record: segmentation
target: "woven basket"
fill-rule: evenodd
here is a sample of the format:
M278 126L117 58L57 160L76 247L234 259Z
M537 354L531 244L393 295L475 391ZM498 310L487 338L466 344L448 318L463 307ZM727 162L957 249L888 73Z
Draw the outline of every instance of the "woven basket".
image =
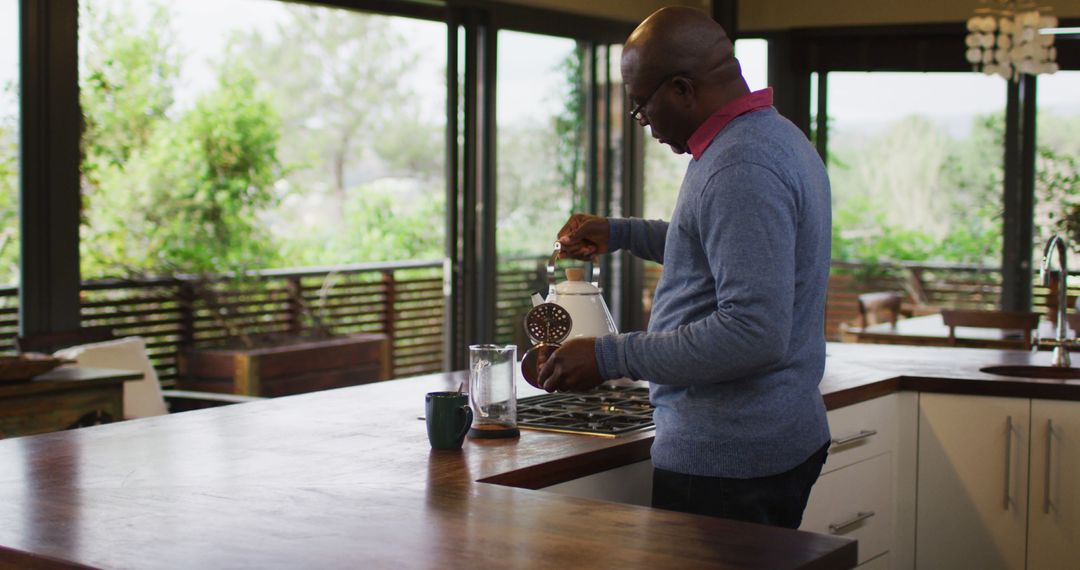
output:
M45 373L69 361L47 355L28 353L18 356L0 356L0 382L7 382L24 381Z

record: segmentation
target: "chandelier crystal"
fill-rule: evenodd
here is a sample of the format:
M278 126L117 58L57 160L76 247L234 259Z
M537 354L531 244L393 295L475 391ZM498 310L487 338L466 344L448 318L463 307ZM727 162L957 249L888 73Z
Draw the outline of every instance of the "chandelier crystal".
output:
M968 33L965 38L967 61L972 64L974 70L1018 82L1021 74L1037 75L1055 73L1059 68L1056 59L1053 34L1040 33L1041 29L1056 28L1059 19L1049 13L1051 8L1028 3L998 0L981 0L982 5L975 9L975 13L967 22Z

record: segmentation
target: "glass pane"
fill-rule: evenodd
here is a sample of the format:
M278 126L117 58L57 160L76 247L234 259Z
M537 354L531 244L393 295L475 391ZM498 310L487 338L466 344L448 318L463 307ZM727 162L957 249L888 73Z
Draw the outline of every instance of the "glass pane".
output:
M651 138L645 140L644 197L644 217L656 219L668 219L673 209L681 181L691 157L689 154L681 155L674 154L667 145L659 145ZM735 49L745 78L751 90L758 90L767 86L767 41L759 39L736 40Z
M499 260L498 289L497 342L525 343L522 320L530 304L529 294L540 287L538 269L550 254L557 233L572 212L585 212L588 207L585 170L585 144L583 54L575 40L503 30L498 36L497 103L497 223L496 244Z
M266 0L190 0L183 2L133 2L121 0L80 1L80 88L87 129L84 135L82 270L85 278L133 273L214 272L229 269L313 266L385 260L442 258L444 252L446 29L445 24Z
M17 285L19 281L19 230L18 207L19 179L19 100L18 96L19 82L19 33L18 0L0 0L0 286ZM16 298L6 296L0 297L0 307L14 306Z
M768 41L763 39L738 39L734 44L736 56L740 63L743 75L752 91L768 87Z
M607 51L607 68L610 76L609 93L610 110L609 115L611 119L609 137L611 150L607 158L609 166L607 174L611 190L610 216L623 216L622 206L624 191L622 184L623 174L623 163L624 123L629 120L624 104L624 88L621 73L621 58L623 49L623 45L610 45ZM603 80L603 73L597 75Z
M1035 235L1033 259L1039 260L1044 245L1055 231L1066 238L1073 252L1080 251L1080 141L1075 134L1080 130L1080 71L1062 71L1051 75L1038 76L1036 93L1038 114L1036 132L1038 153L1036 163L1036 210L1034 223Z
M1001 244L1004 112L1006 101L1006 84L1003 79L972 73L833 73L828 75L828 166L833 192L834 216L833 260L927 260L1000 264Z

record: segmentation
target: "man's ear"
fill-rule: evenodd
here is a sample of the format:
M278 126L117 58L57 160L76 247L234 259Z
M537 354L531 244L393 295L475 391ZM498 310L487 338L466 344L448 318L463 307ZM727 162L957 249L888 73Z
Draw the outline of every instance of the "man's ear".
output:
M695 95L695 87L693 81L687 77L677 76L670 80L677 95L685 100L692 100Z

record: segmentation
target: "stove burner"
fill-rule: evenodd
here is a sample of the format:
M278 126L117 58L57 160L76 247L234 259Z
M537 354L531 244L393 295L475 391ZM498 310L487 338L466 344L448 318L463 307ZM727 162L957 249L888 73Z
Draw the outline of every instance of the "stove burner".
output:
M519 399L517 403L518 426L527 429L585 434L606 437L615 437L653 428L654 424L652 419L653 407L650 402L647 388L604 384L586 393L561 393L540 395Z

